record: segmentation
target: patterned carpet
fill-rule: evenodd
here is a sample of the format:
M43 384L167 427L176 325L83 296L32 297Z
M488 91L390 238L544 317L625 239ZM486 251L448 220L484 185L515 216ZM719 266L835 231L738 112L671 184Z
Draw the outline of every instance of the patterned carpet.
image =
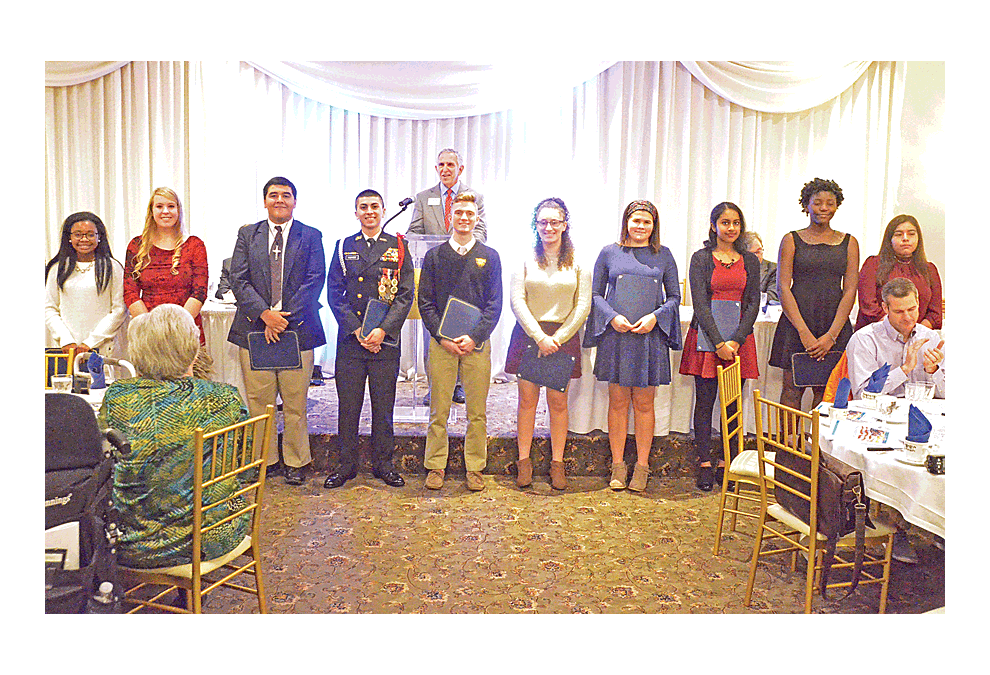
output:
M269 479L264 512L265 580L271 613L403 613L414 614L613 613L800 613L803 608L803 560L792 574L784 560L759 565L752 606L743 605L752 537L744 533L726 533L720 556L712 556L717 495L698 492L689 478L653 478L646 493L612 492L598 476L573 478L565 493L553 492L543 478L523 492L509 476L485 476L487 488L481 493L469 492L460 477L449 477L441 492L425 490L422 475L408 475L405 488L392 489L364 474L337 491L324 490L321 475L311 475L303 487L289 487L279 478ZM893 562L887 613L919 613L944 606L944 555L924 533L910 532L921 562L913 566ZM813 602L815 613L876 613L880 588L871 585L844 599L839 592ZM204 606L207 613L257 613L257 602L226 591L212 595Z

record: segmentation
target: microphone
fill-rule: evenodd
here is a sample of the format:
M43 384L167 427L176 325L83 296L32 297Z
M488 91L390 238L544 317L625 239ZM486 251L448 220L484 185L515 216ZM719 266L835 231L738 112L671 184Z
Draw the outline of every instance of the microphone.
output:
M398 203L401 208L398 212L386 221L382 226L382 231L384 231L385 227L396 217L406 210L407 207L415 201L408 197L403 199Z

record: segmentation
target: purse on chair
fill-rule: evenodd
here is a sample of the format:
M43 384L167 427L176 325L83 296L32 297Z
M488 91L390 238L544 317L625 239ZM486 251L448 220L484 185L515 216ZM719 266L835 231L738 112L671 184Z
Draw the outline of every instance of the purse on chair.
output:
M855 591L861 574L865 545L865 531L867 526L874 527L868 516L869 499L865 494L862 472L826 453L821 453L819 461L816 518L818 532L827 537L820 580L820 590L823 598L827 597L826 590L838 540L849 533L855 532L856 537L852 580L847 596ZM777 494L777 502L805 523L810 524L810 501L781 489ZM789 468L805 476L810 475L809 461L790 453L778 453L777 460L780 466ZM807 495L807 483L780 470L777 474L779 482Z

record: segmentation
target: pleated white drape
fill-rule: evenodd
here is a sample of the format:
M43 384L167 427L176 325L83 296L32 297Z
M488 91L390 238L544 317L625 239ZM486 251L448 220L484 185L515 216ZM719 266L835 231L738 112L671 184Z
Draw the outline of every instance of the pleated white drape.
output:
M485 193L490 243L502 256L506 279L533 240L529 226L535 202L551 194L565 199L572 213L572 234L580 256L591 263L602 246L616 239L622 207L634 198L653 199L660 211L663 242L673 251L682 278L687 276L686 262L707 236L709 210L727 199L741 205L750 228L760 232L771 259L782 234L808 223L797 202L802 184L817 175L838 181L846 195L834 225L872 245L889 219L897 190L904 65L893 62L840 64L831 71L767 65L786 86L765 94L767 109L784 106L787 92L821 103L792 112L763 112L734 102L760 98L741 84L741 73L759 69L751 63L620 62L566 91L550 89L510 109L462 117L399 119L345 109L306 97L246 62L105 62L92 67L110 71L86 82L82 66L71 75L79 84L46 87L46 255L54 254L62 220L73 211L92 210L103 218L111 232L113 252L122 259L127 240L141 232L149 193L159 184L174 187L184 201L188 230L206 241L213 282L218 276L220 261L230 255L238 226L264 217L260 189L270 175L288 175L300 190L296 218L322 230L328 258L336 239L357 230L352 204L356 192L371 186L386 196L387 218L395 213L397 201L437 183L433 162L440 147L457 147L466 158L465 182ZM513 318L507 302L493 343L493 372L500 371ZM323 313L330 345L317 359L332 371L335 323L329 311ZM388 225L391 231L406 231L411 210Z

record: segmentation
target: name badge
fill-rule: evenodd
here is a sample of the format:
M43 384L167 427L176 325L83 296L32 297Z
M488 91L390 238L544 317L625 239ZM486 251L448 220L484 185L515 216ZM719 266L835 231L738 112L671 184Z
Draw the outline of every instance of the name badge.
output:
M344 252L344 256L345 260L351 261L360 259L360 254L356 252Z
M429 197L428 200L427 205L430 206L438 206L442 203L439 197Z

